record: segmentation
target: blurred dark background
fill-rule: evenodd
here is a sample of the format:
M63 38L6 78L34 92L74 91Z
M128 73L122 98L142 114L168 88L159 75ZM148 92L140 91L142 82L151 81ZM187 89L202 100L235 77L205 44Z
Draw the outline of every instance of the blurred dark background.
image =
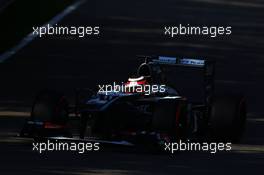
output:
M71 96L76 87L92 87L96 85L114 81L125 81L129 75L133 74L142 60L136 59L136 55L157 55L178 56L196 58L203 58L216 61L216 92L244 92L248 99L249 111L256 113L263 113L264 65L263 57L264 47L263 43L264 17L264 3L258 0L244 1L233 0L229 1L211 0L192 0L134 1L130 0L124 1L120 0L112 1L103 0L97 1L91 1L87 0L77 9L63 19L58 25L67 26L100 26L100 35L81 38L70 36L48 36L36 39L9 59L0 64L0 101L19 101L30 104L35 94L43 88L51 88L58 89ZM18 0L13 6L21 4L18 8L11 8L12 4L1 12L2 20L1 31L1 48L4 49L9 40L14 35L24 35L32 24L43 24L48 21L55 12L60 12L70 1L65 0L60 3L41 0L37 2L27 3ZM194 26L232 26L232 34L212 38L208 36L181 36L170 38L164 35L164 26L177 26L180 24ZM4 15L12 12L13 16ZM12 40L20 40L20 36ZM15 31L11 30L15 27Z

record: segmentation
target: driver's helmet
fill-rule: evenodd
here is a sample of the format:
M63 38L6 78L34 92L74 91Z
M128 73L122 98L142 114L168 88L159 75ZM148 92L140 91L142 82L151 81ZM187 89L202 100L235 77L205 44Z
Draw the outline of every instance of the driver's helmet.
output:
M127 83L125 83L125 89L126 93L140 93L140 92L144 93L144 88L145 90L144 86L149 85L148 78L150 77L139 76L141 77L133 78L129 78Z
M160 66L150 65L148 63L144 63L140 65L137 71L137 73L139 77L142 76L146 78L149 83L154 84L152 83L159 84L165 84L166 82L165 74L163 72Z

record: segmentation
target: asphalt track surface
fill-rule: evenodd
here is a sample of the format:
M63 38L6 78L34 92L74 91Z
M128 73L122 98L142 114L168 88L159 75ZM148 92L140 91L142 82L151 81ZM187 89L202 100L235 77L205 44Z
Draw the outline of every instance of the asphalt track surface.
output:
M111 1L102 0L94 2L87 1L80 7L61 21L60 25L86 26L93 25L100 26L102 30L100 37L93 37L79 38L60 36L49 36L34 41L0 66L1 89L0 94L1 111L0 124L1 135L0 144L0 174L174 174L178 173L183 174L262 174L264 162L263 115L264 64L263 57L264 47L263 40L264 4L260 1L229 1L207 0L174 1L170 0L155 2L145 1ZM13 137L19 130L26 116L35 93L45 87L60 89L70 96L76 87L92 87L97 84L102 84L114 81L124 81L129 74L133 73L140 62L134 58L136 54L154 55L170 55L206 58L216 61L216 87L218 92L227 91L239 91L244 92L248 99L249 111L246 134L241 144L235 145L233 151L214 154L197 152L191 153L182 153L175 155L158 155L119 149L107 150L97 153L88 153L81 155L73 153L56 152L41 154L32 151L31 144L23 140ZM168 25L177 25L180 23L198 25L228 25L232 26L233 35L229 36L213 38L199 36L191 37L181 37L170 39L163 35L163 26Z

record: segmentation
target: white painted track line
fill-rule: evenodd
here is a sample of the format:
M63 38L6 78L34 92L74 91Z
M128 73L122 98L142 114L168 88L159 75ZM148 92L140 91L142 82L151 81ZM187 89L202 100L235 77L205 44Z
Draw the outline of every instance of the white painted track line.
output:
M15 46L8 50L2 54L0 56L0 63L2 63L6 60L8 59L31 42L37 37L39 36L37 35L33 35L32 31L30 34L29 34L25 37ZM62 12L56 16L48 22L41 27L45 27L49 24L50 25L54 25L60 21L66 16L75 10L82 4L87 0L78 0L78 1L69 6Z

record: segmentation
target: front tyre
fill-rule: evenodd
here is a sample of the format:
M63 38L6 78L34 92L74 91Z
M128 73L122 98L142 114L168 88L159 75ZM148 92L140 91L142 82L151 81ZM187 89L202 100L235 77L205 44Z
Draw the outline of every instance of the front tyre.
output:
M68 110L68 103L65 97L60 93L54 91L46 90L39 93L36 98L33 105L31 113L31 117L27 120L21 132L20 136L34 137L36 138L54 136L66 136L70 137L71 135L69 131L68 124L69 119Z
M44 121L45 122L50 122L58 124L66 124L68 121L68 103L65 97L60 93L53 91L44 91L40 93L39 93L35 100L34 104L33 104L31 116L32 120Z

